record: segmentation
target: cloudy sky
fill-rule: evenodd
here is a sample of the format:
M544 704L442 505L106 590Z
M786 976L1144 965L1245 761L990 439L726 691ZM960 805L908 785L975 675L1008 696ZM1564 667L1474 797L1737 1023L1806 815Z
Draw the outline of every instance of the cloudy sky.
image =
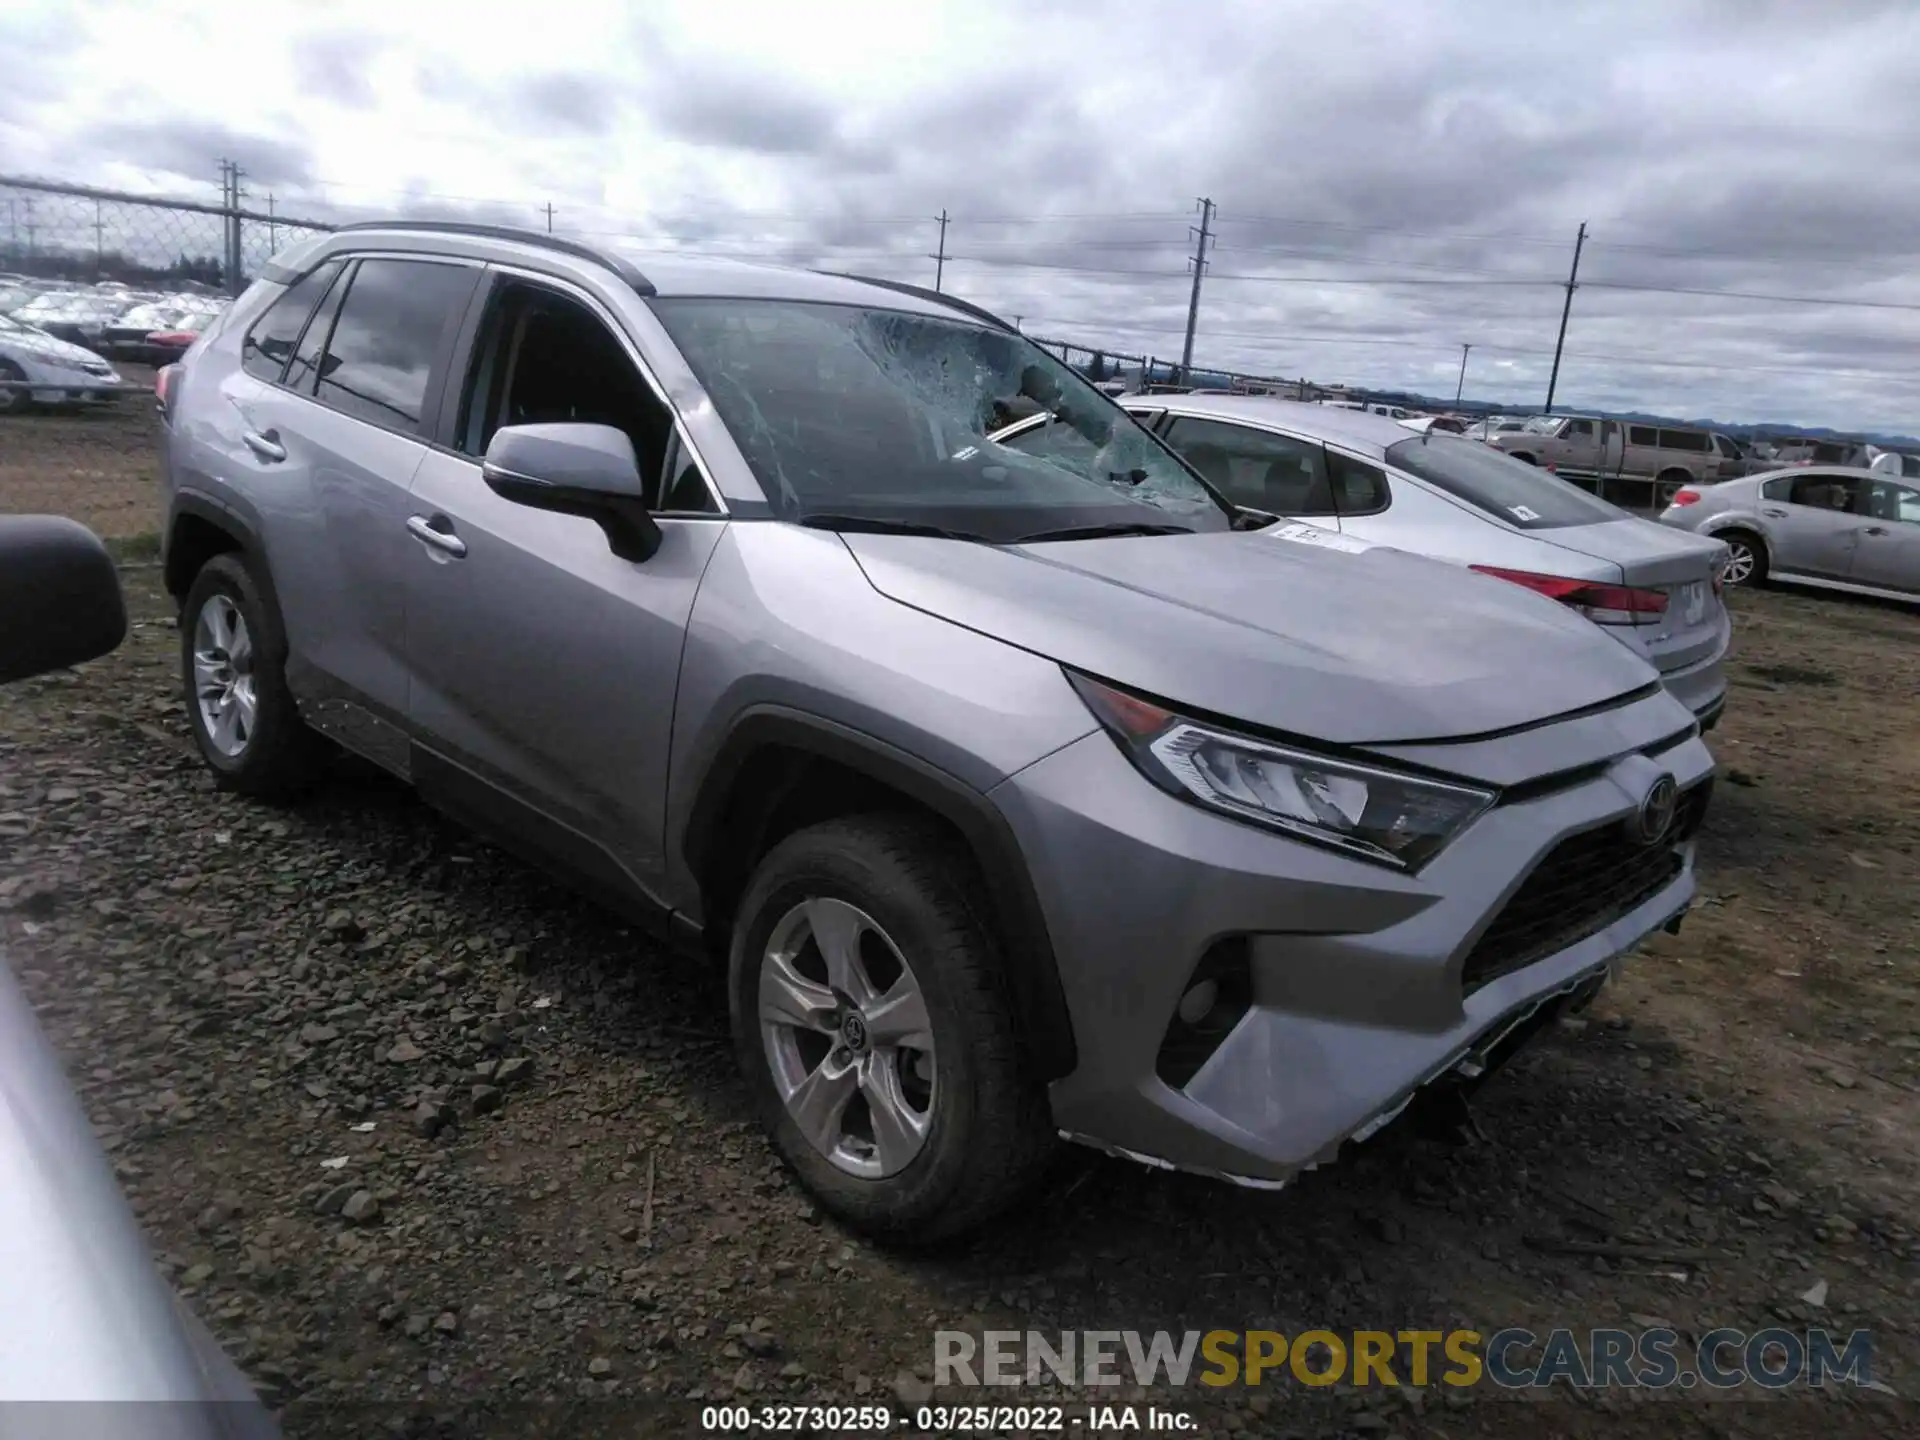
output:
M981 0L442 3L438 0L0 0L0 173L216 199L219 157L242 164L250 203L322 218L467 212L562 231L646 236L655 244L837 265L931 283L941 210L948 212L946 287L1050 337L1178 357L1197 198L1217 203L1217 240L1201 300L1197 364L1451 394L1466 343L1468 395L1542 401L1576 227L1589 226L1559 385L1560 403L1920 433L1920 4L1814 0L1649 0L1645 3L1295 3L1291 0ZM40 234L92 227L92 205L36 205Z

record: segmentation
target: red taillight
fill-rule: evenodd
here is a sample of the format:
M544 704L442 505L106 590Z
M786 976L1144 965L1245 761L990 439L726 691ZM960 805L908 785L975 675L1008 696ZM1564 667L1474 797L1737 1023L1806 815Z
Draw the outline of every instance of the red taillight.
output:
M1669 503L1674 506L1685 506L1700 502L1702 496L1696 491L1691 489L1683 488L1674 493Z
M1668 598L1663 592L1577 579L1475 565L1474 571L1520 585L1568 605L1600 624L1627 625L1650 623L1667 608Z

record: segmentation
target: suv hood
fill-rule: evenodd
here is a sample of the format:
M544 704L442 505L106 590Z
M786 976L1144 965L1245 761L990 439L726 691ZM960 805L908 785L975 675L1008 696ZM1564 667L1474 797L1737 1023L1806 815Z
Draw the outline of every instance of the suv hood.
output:
M999 547L922 537L848 533L842 537L876 590L896 601L1168 702L1323 742L1352 745L1457 738L1528 725L1616 699L1658 681L1654 668L1569 609L1519 587L1436 561L1300 526L1321 544L1289 539L1265 532L1104 539Z

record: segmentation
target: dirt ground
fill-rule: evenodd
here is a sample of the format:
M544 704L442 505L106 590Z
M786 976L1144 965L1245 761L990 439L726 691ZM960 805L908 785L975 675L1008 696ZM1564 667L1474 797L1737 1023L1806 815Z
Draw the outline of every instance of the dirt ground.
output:
M429 812L401 787L345 763L321 796L279 811L217 793L193 757L178 695L177 632L150 564L124 571L135 628L114 657L0 692L0 941L67 1062L165 1270L283 1415L290 1434L690 1433L701 1401L920 1402L938 1329L1476 1329L1667 1325L1692 1338L1720 1326L1872 1332L1875 1380L1903 1398L1920 1388L1920 1243L1914 1218L1920 1125L1920 613L1778 591L1738 595L1731 704L1711 743L1723 768L1701 842L1700 897L1680 936L1653 941L1584 1018L1559 1025L1483 1090L1463 1134L1396 1124L1348 1159L1278 1194L1255 1194L1075 1154L1033 1204L963 1250L931 1257L890 1254L835 1229L785 1176L749 1118L724 1036L724 1004L713 980ZM1306 1387L1290 1378L1252 1390L1154 1392L1213 1434L1389 1436L1915 1434L1909 1401L1845 1386L1775 1396L1555 1388L1536 1403L1496 1389ZM53 509L124 537L154 523L148 415L0 420L0 510ZM378 1211L355 1225L339 1214L344 1193L366 1190Z

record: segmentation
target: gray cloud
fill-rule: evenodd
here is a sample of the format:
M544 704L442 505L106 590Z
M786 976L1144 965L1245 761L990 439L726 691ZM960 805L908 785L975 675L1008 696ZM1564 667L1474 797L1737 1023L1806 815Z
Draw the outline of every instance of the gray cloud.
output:
M311 149L303 142L238 132L215 121L165 117L143 121L115 120L87 127L76 139L72 147L108 156L119 163L204 184L215 174L219 158L235 160L247 174L244 182L250 189L293 189L314 183L315 175Z
M293 64L296 81L305 99L317 96L357 110L375 106L377 98L368 70L371 61L387 47L381 38L350 31L329 31L300 37L293 42Z
M512 87L514 106L542 128L553 128L593 136L610 135L620 117L622 99L620 87L602 75L556 73L538 76L517 83Z
M938 213L948 211L946 286L1065 339L1177 355L1185 317L1194 197L1209 194L1220 205L1196 355L1221 367L1450 393L1462 342L1473 342L1467 393L1537 404L1544 392L1575 226L1590 224L1559 394L1571 403L1909 429L1920 423L1920 383L1906 377L1920 313L1639 292L1605 284L1920 302L1920 86L1920 12L1907 0L1569 0L1544 28L1516 4L1455 0L1443 9L1361 0L1339 7L1254 0L1168 10L1144 0L1110 0L1095 13L1070 0L975 1L977 20L1019 40L957 55L909 94L754 64L680 43L664 22L635 22L590 71L482 82L428 45L415 58L415 91L500 143L498 182L420 180L401 201L410 212L496 216L529 225L549 197L565 229L642 234L659 243L933 280ZM162 100L158 125L85 127L64 149L75 171L117 159L204 181L217 154L231 153L286 197L312 169L301 145L269 140L264 154L222 128L168 121ZM367 52L330 33L295 54L304 85L333 105L380 107L357 86ZM671 157L684 185L661 185L636 214L606 211L601 188L625 148ZM499 207L451 200L440 189L500 194ZM519 140L594 140L535 153ZM20 114L50 114L47 99L11 102Z

